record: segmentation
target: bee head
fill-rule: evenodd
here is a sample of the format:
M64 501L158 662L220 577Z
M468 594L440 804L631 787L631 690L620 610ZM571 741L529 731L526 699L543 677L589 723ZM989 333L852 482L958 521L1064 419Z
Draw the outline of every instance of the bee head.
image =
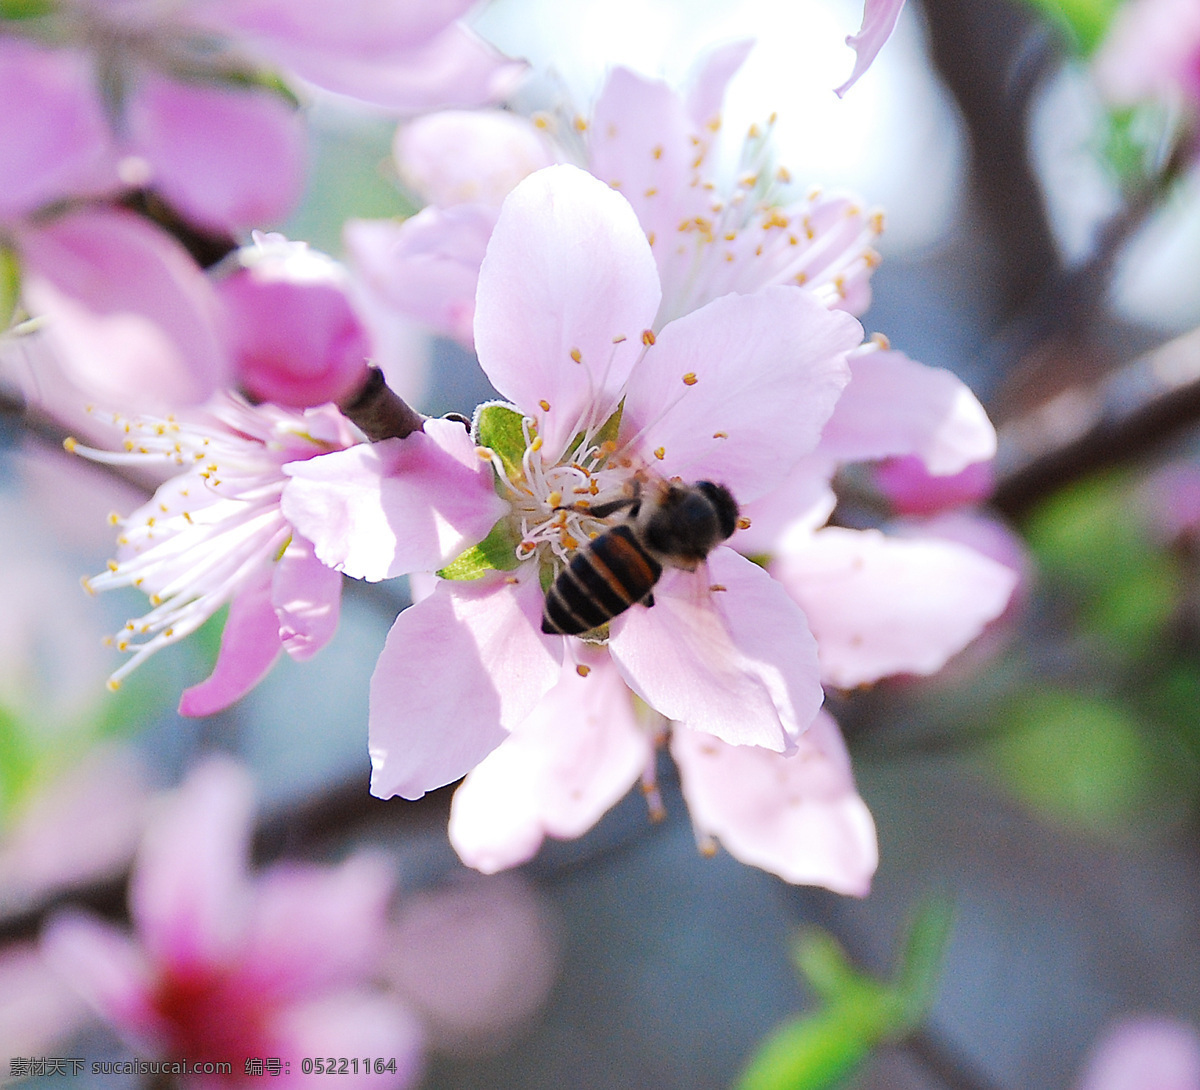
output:
M693 486L670 486L657 503L643 508L643 531L646 545L660 555L689 568L702 561L715 546L729 537L736 527L738 512L736 501L726 487L708 482L700 482Z

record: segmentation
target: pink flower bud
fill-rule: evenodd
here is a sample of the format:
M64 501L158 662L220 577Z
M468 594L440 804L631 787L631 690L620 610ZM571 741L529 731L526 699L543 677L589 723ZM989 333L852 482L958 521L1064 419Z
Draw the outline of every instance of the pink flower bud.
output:
M241 252L242 267L218 284L218 293L227 310L235 372L240 385L255 398L298 409L341 400L356 391L365 380L371 348L368 334L346 295L344 270L331 259L308 250L304 244L287 242L278 236L266 236Z

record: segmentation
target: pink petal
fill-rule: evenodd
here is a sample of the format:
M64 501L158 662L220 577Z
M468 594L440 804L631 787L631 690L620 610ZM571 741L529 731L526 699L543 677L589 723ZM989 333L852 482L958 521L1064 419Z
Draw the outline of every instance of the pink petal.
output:
M865 0L863 22L858 34L847 37L846 43L855 49L857 56L850 78L835 91L840 98L866 72L884 44L892 34L904 4L904 0Z
M443 207L464 204L478 205L498 213L505 198L520 181L537 170L555 163L549 141L530 120L509 111L497 110L448 110L424 115L399 128L394 141L394 157L401 180L426 203Z
M227 311L232 354L238 385L257 399L297 409L341 401L361 388L366 379L372 347L368 333L351 304L336 265L321 273L322 262L313 254L306 261L302 250L295 261L287 256L251 255L245 259L252 263L217 282L217 292Z
M346 224L343 235L351 264L361 283L388 306L468 346L473 346L475 300L480 268L495 222L495 213L486 207L469 205L448 209L429 207L403 222L358 220Z
M565 661L560 679L519 726L470 773L454 795L449 826L450 840L465 863L488 874L527 861L536 853L545 835L570 839L583 834L626 793L653 757L652 738L637 723L629 690L604 653L581 649L578 657L588 676L579 676L574 660Z
M296 864L278 864L255 882L253 909L237 971L245 987L271 997L298 997L371 974L383 949L388 906L395 882L395 872L388 860L379 855L359 854L334 867Z
M754 746L733 747L698 732L675 730L670 749L679 766L683 792L698 834L717 838L736 859L779 875L789 882L821 886L843 894L866 896L879 858L872 815L856 792L844 744L834 719L822 711L800 739L797 752L786 757Z
M497 390L537 419L539 432L551 456L557 454L580 428L585 411L599 416L598 425L616 407L619 391L642 350L642 333L651 327L660 299L657 271L642 229L627 201L587 173L570 166L552 166L530 176L515 189L504 204L480 271L474 334L480 363ZM541 400L552 406L549 411L537 411Z
M292 1059L290 1072L269 1080L271 1086L316 1088L329 1086L332 1081L339 1087L369 1090L398 1090L418 1084L423 1065L423 1029L414 1015L390 995L364 987L356 989L349 988L290 1005L276 1013L267 1028L273 1043L271 1055L290 1057L335 1057L338 1061L337 1075L331 1079L328 1073L304 1075L298 1059ZM357 1074L349 1066L345 1074L340 1071L340 1057L384 1058L396 1061L396 1072L367 1073L361 1060Z
M376 0L344 0L334 7L320 0L200 0L193 17L220 30L235 30L257 39L261 45L273 44L278 50L311 50L318 56L372 57L389 55L424 44L466 13L476 0L429 0L381 3Z
M656 711L692 730L714 735L733 745L756 745L778 752L792 750L823 702L815 643L802 613L768 574L727 547L719 547L695 575L670 570L655 588L653 608L635 607L613 623L609 646L614 662L631 688Z
M1095 1047L1079 1083L1079 1090L1200 1090L1200 1037L1191 1026L1168 1018L1145 1016L1126 1019L1111 1029Z
M305 139L302 116L279 95L273 92L176 81L146 73L138 82L125 112L130 151L145 158L151 168L151 184L187 219L205 227L233 231L280 222L298 202L304 179Z
M314 554L312 544L302 537L294 536L274 569L270 597L278 622L278 638L289 655L297 661L306 661L325 646L335 633L339 620L342 575L319 561Z
M181 696L178 711L182 716L201 717L214 714L228 707L254 688L269 672L282 650L279 618L272 602L270 576L266 574L259 582L240 591L230 604L217 661L208 679L185 690Z
M472 583L440 582L432 595L401 613L393 626L372 677L370 703L370 749L373 769L371 791L379 797L417 798L466 774L507 737L558 680L562 640L543 636L540 630L543 597L535 576L528 571L520 576L497 576Z
M82 210L20 235L20 247L26 271L25 296L31 311L47 317L46 336L71 380L103 404L120 407L126 412L171 410L206 399L225 378L229 363L218 332L219 308L211 285L178 243L134 214L112 210Z
M775 553L786 533L810 533L826 523L836 506L837 498L830 485L837 466L832 460L817 452L801 459L780 485L756 500L740 505L741 515L750 520L749 528L739 530L729 543L745 556L759 556Z
M821 451L845 462L914 454L920 458L932 473L942 475L957 473L970 464L992 458L996 450L996 434L982 406L964 383L949 371L919 364L897 351L868 349L850 359L851 378L821 438Z
M801 458L812 451L849 375L844 356L861 342L861 326L847 314L828 311L807 293L792 287L769 287L748 296L728 295L666 326L629 379L621 428L624 442L637 435L637 446L662 475L715 481L727 485L740 502L749 502L780 483Z
M346 54L328 51L323 44L313 48L294 48L264 42L264 51L279 64L320 87L389 109L409 114L453 107L470 107L496 102L508 96L523 76L525 65L510 61L462 24L453 24L424 44L407 49L387 51L383 42L372 57L370 52L354 48Z
M747 38L722 44L712 48L699 58L689 77L689 86L686 98L687 110L695 129L711 128L719 123L724 100L729 81L739 71L755 45L755 39Z
M52 916L42 932L41 950L45 959L62 980L71 987L102 1017L128 1036L149 1042L161 1034L162 1026L152 1006L154 972L144 951L124 932L107 922L75 910L68 910Z
M701 187L689 184L695 173L691 165L698 151L691 138L696 128L679 95L663 81L651 80L623 67L612 70L596 104L589 128L588 156L590 172L622 193L631 204L646 235L653 237L656 256L674 240L680 223L699 215L711 215L709 193Z
M316 555L324 564L357 578L374 581L412 572L439 568L484 537L509 506L494 493L491 464L481 460L467 431L455 421L428 419L422 432L373 444L364 444L283 467L291 479L283 493L282 508L285 518L314 543Z
M11 1057L42 1056L53 1052L56 1045L72 1039L85 1028L90 1020L90 1013L70 978L53 971L43 951L31 943L9 941L0 952L0 1048Z
M237 945L244 930L249 890L245 872L253 814L253 784L247 771L227 757L210 757L194 768L181 786L164 801L156 820L148 827L130 883L130 911L147 950L169 969L182 975L223 964Z
M15 37L0 38L0 219L14 219L62 197L96 193L117 185L110 133L91 64L83 54L70 50L46 50Z
M1002 613L1017 582L1016 572L968 548L944 540L889 538L874 530L858 531L830 528L816 532L805 545L791 544L772 567L772 571L806 613L819 646L822 678L845 689L897 673L931 674L980 633L986 624Z

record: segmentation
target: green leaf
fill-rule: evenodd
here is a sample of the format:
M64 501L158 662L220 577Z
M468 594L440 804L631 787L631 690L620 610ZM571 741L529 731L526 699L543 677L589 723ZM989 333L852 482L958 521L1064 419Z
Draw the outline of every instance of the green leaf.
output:
M462 581L477 580L493 570L513 570L520 564L514 552L519 542L509 519L501 519L483 540L470 548L436 574L443 579Z
M836 1003L846 998L864 979L864 975L851 964L843 948L834 937L822 928L810 927L803 929L793 950L793 961L810 987L826 1003Z
M822 1090L836 1086L853 1073L867 1057L874 1042L863 1031L860 1014L847 1005L837 1005L817 1015L798 1019L786 1024L769 1036L735 1084L736 1090Z
M892 992L896 1000L893 1023L889 1028L889 1036L905 1036L921 1025L932 1007L940 981L946 948L953 930L955 911L954 902L948 897L933 895L923 901L912 920Z
M523 474L523 458L526 448L526 440L523 424L524 416L510 405L501 403L489 403L480 406L476 411L472 430L477 444L490 449L499 456L510 479L514 480Z
M0 332L6 330L14 321L17 311L21 284L20 267L15 251L5 246L0 246Z

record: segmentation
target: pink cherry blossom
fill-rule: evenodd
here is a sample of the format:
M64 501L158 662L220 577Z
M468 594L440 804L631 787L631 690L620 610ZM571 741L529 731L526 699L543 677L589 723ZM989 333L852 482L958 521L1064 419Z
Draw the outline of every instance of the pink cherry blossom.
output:
M294 409L341 401L359 390L366 380L372 344L347 295L347 276L344 269L331 259L278 236L257 235L254 244L238 251L239 268L217 282L217 294L226 309L232 359L239 385L254 397Z
M607 527L583 508L563 509L563 497L584 494L593 505L628 495L636 480L707 478L725 484L740 501L766 493L815 445L847 375L845 357L862 336L857 322L793 288L769 287L751 296L729 295L650 334L661 301L655 262L641 226L624 198L577 168L562 166L543 169L518 186L505 203L481 270L475 333L481 364L495 387L515 404L524 436L518 465L493 457L499 490L512 507L503 524L516 543L509 574L498 572L472 583L446 582L397 619L372 681L371 736L374 793L416 797L467 772L523 722L573 664L587 644L541 632L542 593L538 572L553 575L580 543ZM792 752L821 704L814 647L803 616L775 581L727 547L718 547L697 573L669 570L656 587L654 609L634 608L612 621L606 650L626 686L664 716L730 742ZM602 434L620 405L620 422L611 441Z
M232 1063L230 1076L191 1076L187 1085L214 1086L246 1083L245 1062L249 1057L280 1056L291 1061L282 1083L304 1085L299 1058L316 1054L396 1056L396 1073L338 1076L346 1085L407 1086L416 1078L422 1037L416 1020L399 1002L373 985L372 976L383 946L392 878L383 859L363 854L332 868L284 863L257 877L246 873L253 802L248 775L227 758L212 758L198 766L160 812L141 845L131 880L129 904L134 935L76 910L53 917L43 934L42 951L59 972L131 1045L177 1061Z
M1129 106L1148 98L1171 104L1188 103L1193 111L1200 103L1200 9L1190 0L1131 0L1116 10L1107 35L1094 57L1093 70L1102 93L1116 106Z
M527 123L508 113L429 115L401 129L395 140L399 173L430 206L407 222L352 225L346 237L352 260L391 306L467 343L479 258L504 194L531 172L556 160L573 162L620 191L632 204L659 268L662 297L653 330L729 292L749 293L774 283L803 285L828 305L860 314L869 303L869 278L879 259L872 246L882 227L882 216L850 196L814 191L797 201L780 188L788 173L769 168L769 130L756 127L747 134L735 182L723 182L716 152L724 87L745 58L752 43L737 42L714 51L701 63L686 95L624 68L613 69L589 119L541 116ZM463 147L475 142L492 152L487 160L473 152L464 162ZM433 274L441 291L435 301L421 285Z
M1081 1075L1077 1090L1200 1090L1200 1037L1193 1027L1169 1018L1144 1016L1127 1018L1113 1026L1096 1044Z
M857 55L851 77L836 90L837 96L842 97L869 68L894 29L904 5L904 0L865 0L863 21L859 33L848 37L845 42L855 49Z
M918 456L911 455L886 460L875 467L873 482L887 500L892 510L903 515L927 516L958 507L982 503L990 496L994 488L994 479L991 461L974 462L957 473L939 476L930 473Z
M137 585L150 596L152 611L128 623L112 642L132 656L109 680L113 688L149 654L190 634L225 604L231 606L213 676L183 693L180 709L184 715L206 715L229 705L258 683L284 649L296 660L307 660L331 638L337 624L342 568L355 557L321 557L288 517L284 504L296 464L341 454L351 455L361 436L330 406L298 413L267 405L252 407L228 394L186 418L114 420L126 448L120 453L73 447L96 461L166 465L184 470L161 486L152 500L126 519L113 518L121 530L118 554L107 571L85 582L90 591ZM389 555L387 574L436 567L482 536L504 507L491 490L486 470L461 424L428 420L425 431L366 447L366 488L387 489L392 543L399 560ZM320 470L300 487L296 505L300 520L336 535L337 504L323 500ZM353 464L337 460L323 470L343 483L354 480ZM381 486L378 465L383 458L399 472ZM375 537L370 545L372 558L382 555L388 538Z

